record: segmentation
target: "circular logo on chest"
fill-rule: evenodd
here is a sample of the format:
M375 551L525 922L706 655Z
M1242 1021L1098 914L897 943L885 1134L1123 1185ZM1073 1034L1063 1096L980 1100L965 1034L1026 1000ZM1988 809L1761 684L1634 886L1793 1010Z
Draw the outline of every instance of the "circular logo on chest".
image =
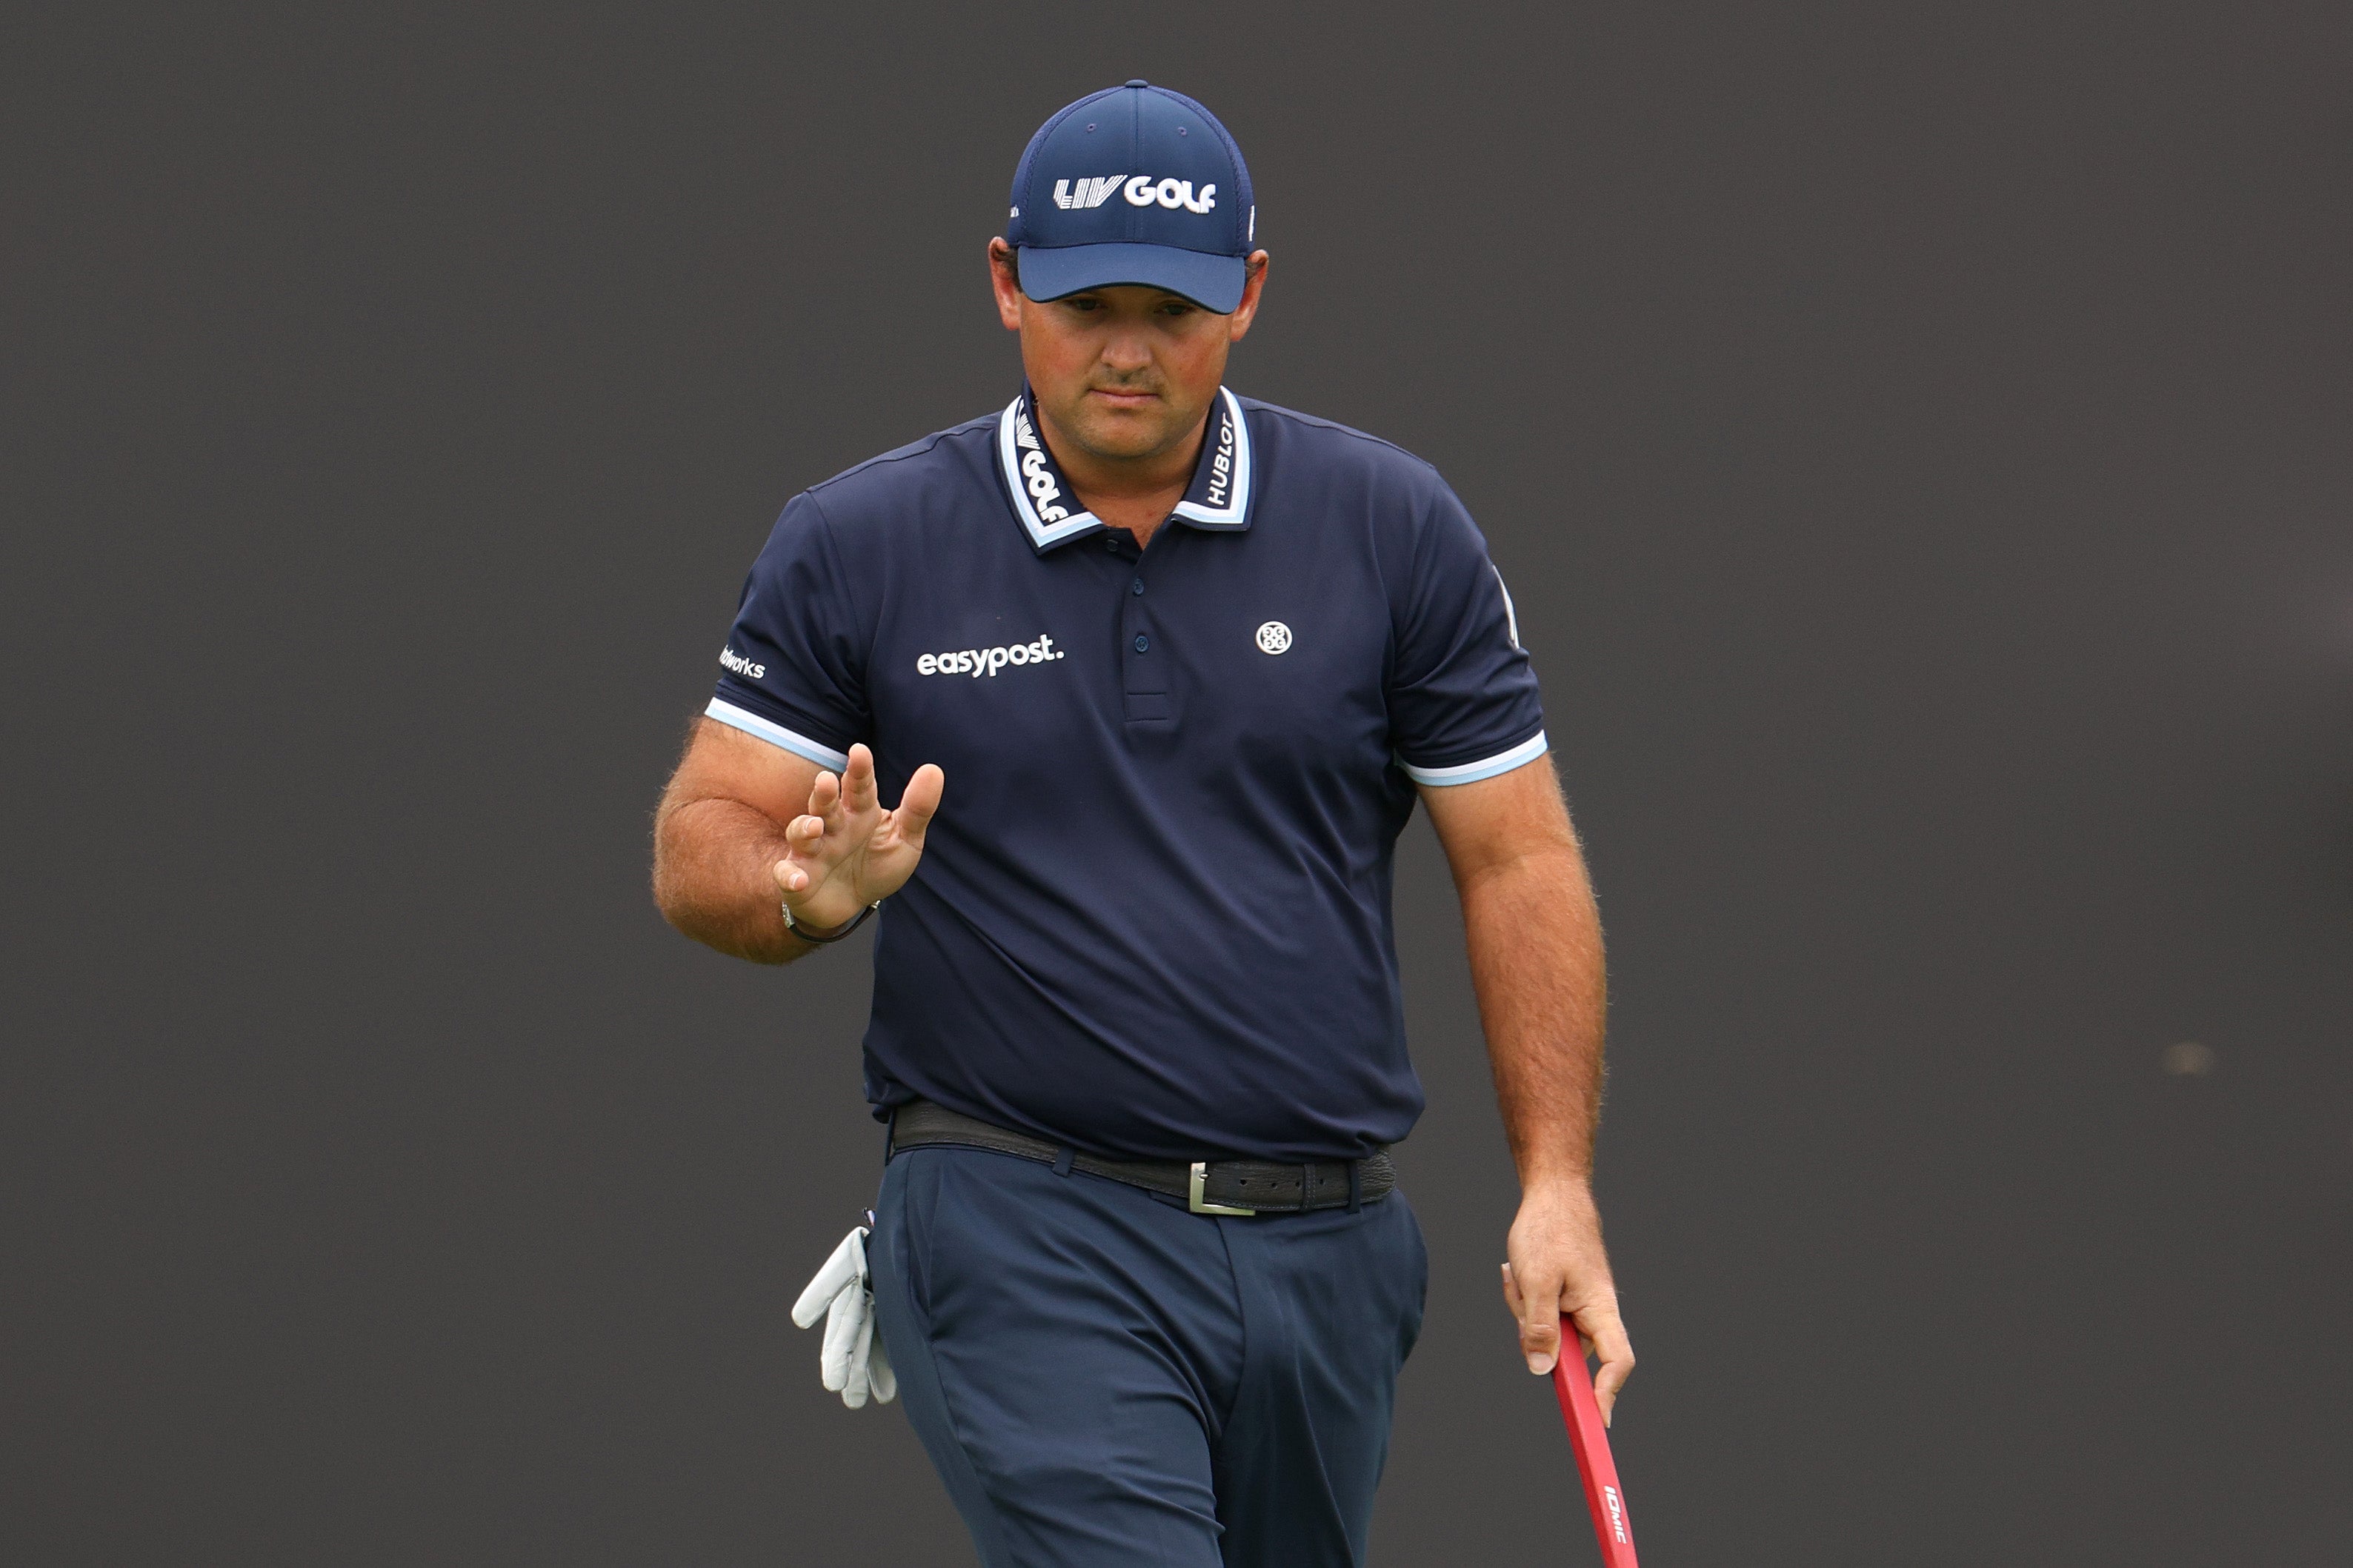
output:
M1281 655L1292 646L1293 635L1290 628L1283 623L1271 620L1261 625L1255 633L1256 647L1268 655Z

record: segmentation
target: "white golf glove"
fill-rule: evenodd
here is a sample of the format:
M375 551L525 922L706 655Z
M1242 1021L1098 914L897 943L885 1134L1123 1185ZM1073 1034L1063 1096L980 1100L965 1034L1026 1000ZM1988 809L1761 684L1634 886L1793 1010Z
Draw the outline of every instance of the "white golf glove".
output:
M896 1396L896 1379L876 1330L875 1305L864 1246L870 1229L862 1226L851 1230L798 1298L791 1315L796 1325L806 1330L823 1313L826 1322L820 1362L823 1387L840 1393L845 1405L852 1409L865 1405L871 1394L877 1403L887 1404Z

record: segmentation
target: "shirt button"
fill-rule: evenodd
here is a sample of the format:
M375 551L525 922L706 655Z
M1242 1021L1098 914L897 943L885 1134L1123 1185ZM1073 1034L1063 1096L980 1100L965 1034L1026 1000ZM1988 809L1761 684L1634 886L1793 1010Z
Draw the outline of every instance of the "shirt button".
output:
M1134 647L1136 652L1140 654L1149 651L1150 640L1148 637L1143 634L1138 634L1134 640Z
M1104 546L1107 552L1115 554L1119 553L1119 544L1115 538L1106 536L1104 540Z
M1132 595L1140 595L1145 592L1145 584L1143 578L1137 577L1132 583L1131 589Z

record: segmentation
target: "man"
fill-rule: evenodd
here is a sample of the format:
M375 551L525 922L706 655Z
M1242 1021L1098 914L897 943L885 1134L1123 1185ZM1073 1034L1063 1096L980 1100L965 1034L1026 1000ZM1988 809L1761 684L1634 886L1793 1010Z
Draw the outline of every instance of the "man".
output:
M1227 392L1225 362L1257 314L1267 273L1246 164L1223 126L1190 99L1134 80L1062 110L1029 142L989 263L1002 323L1018 334L1027 383L1008 407L870 461L792 500L751 572L717 689L658 814L656 896L680 930L756 962L796 962L881 910L865 1081L892 1139L871 1237L851 1236L797 1315L835 1299L827 1384L891 1390L856 1328L863 1270L908 1412L988 1564L1361 1564L1398 1370L1419 1329L1427 1257L1386 1154L1422 1109L1403 1037L1391 913L1392 849L1419 795L1451 860L1522 1198L1504 1278L1530 1371L1551 1371L1564 1311L1598 1350L1605 1409L1631 1369L1589 1184L1604 1010L1599 929L1507 594L1463 508L1430 468L1383 441Z

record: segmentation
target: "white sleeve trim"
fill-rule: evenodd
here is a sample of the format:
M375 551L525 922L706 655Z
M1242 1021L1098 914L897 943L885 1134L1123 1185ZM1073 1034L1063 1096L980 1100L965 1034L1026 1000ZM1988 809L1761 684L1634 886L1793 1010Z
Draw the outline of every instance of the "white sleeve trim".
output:
M1540 731L1535 737L1493 757L1463 764L1437 768L1420 768L1399 760L1399 764L1415 784L1435 786L1459 785L1495 776L1520 767L1548 751L1547 736Z
M846 770L848 755L789 730L747 710L714 698L705 710L705 716L746 732L780 748L817 763L837 773Z

